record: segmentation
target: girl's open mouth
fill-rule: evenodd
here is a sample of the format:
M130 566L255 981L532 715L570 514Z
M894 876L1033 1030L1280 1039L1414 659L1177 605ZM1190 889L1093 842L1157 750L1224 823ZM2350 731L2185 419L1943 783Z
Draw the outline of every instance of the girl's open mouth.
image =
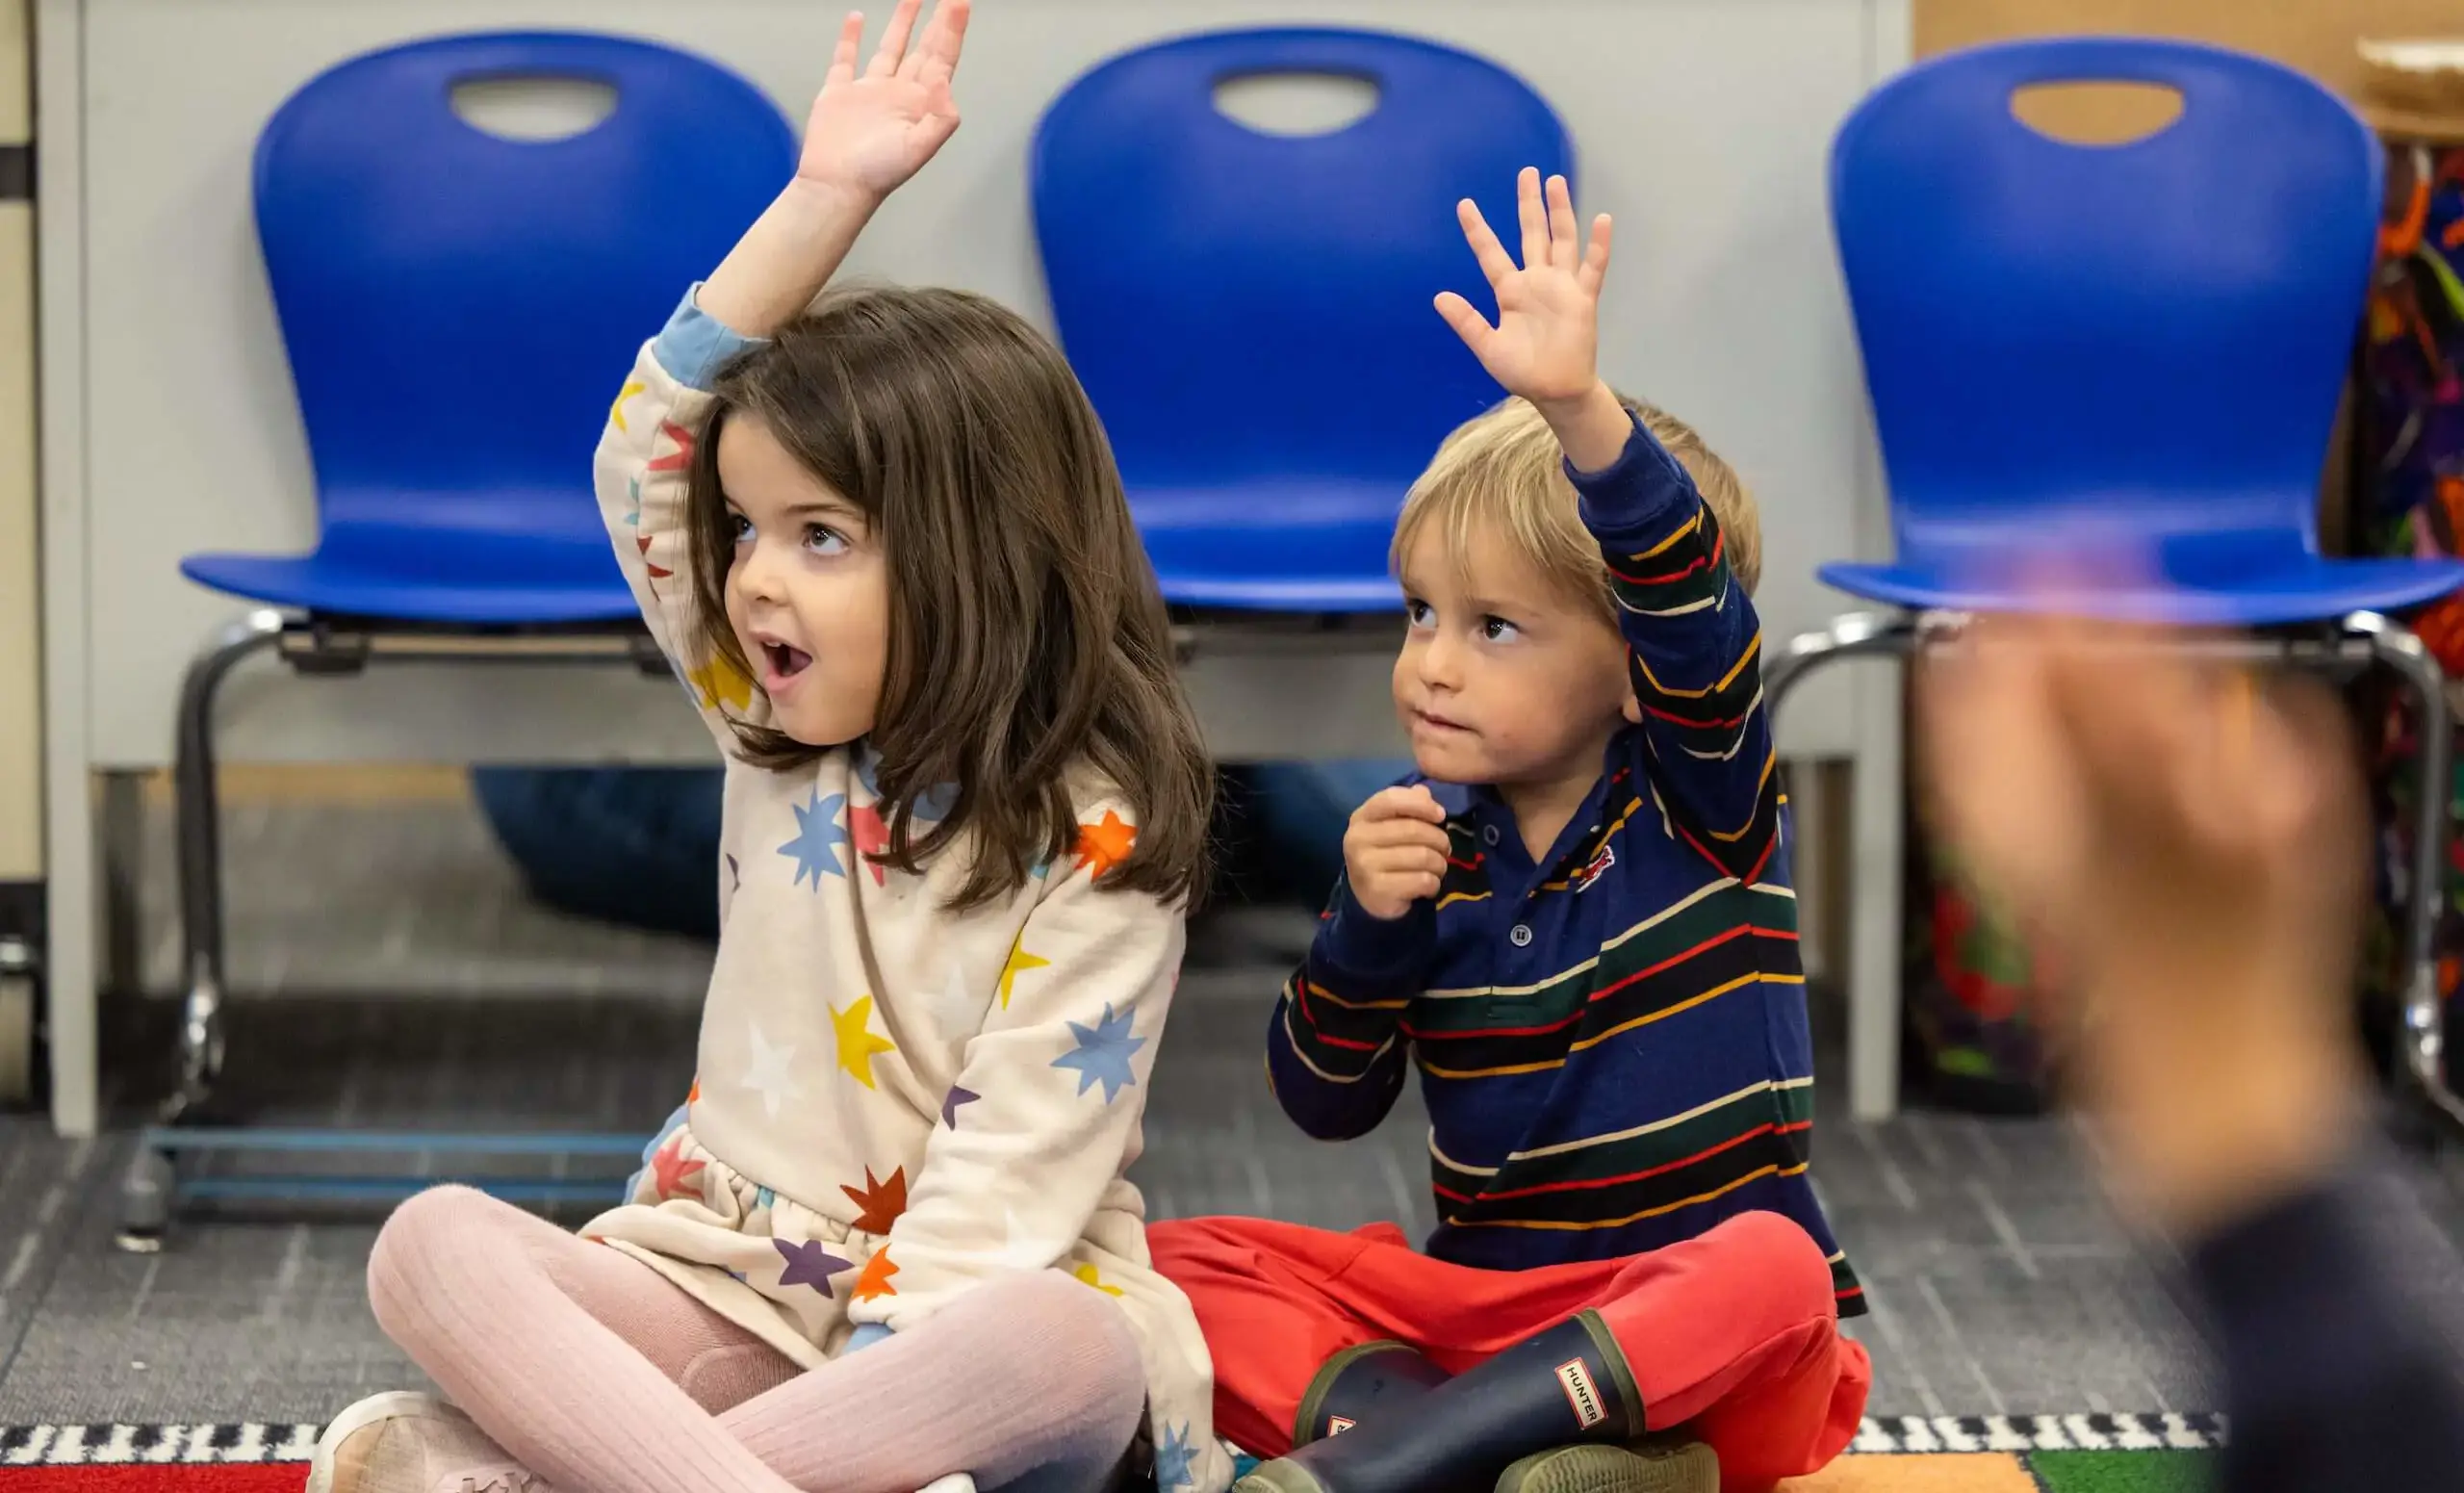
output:
M773 677L780 680L792 679L811 663L811 655L782 643L765 642L762 647L765 661Z

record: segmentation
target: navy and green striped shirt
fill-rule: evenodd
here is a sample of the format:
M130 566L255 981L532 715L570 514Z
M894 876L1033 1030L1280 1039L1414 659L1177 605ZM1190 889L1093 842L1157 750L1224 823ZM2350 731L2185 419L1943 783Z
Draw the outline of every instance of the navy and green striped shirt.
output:
M1601 779L1543 862L1530 859L1509 810L1490 787L1427 784L1448 813L1453 851L1438 896L1392 922L1372 918L1340 884L1306 962L1286 985L1270 1031L1268 1069L1282 1107L1310 1135L1346 1140L1375 1128L1416 1064L1431 1120L1429 1145L1439 1225L1426 1244L1431 1256L1490 1269L1618 1257L1680 1242L1745 1210L1780 1211L1804 1226L1831 1259L1843 1315L1862 1311L1861 1294L1808 1181L1812 1061L1774 747L1761 693L1759 621L1726 562L1718 525L1685 470L1638 425L1621 459L1597 475L1569 472L1609 567L1643 722L1611 740Z

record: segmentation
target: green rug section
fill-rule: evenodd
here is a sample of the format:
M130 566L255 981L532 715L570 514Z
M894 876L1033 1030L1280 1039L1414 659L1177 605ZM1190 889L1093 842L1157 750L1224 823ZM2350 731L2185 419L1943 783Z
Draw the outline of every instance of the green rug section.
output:
M2047 1493L2205 1493L2212 1484L2213 1455L2203 1452L2040 1452L2029 1454L2024 1460Z
M2213 1454L2194 1452L2110 1451L2106 1452L2038 1452L2024 1454L2022 1460L2046 1493L2206 1493L2212 1486ZM1245 1476L1257 1465L1255 1457L1235 1457L1235 1477Z

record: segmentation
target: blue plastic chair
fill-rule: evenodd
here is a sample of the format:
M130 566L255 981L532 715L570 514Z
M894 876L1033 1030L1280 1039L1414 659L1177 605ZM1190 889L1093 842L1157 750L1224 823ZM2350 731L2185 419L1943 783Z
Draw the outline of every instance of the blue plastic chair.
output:
M2447 720L2436 661L2384 613L2464 586L2464 565L2450 561L2332 558L2319 553L2318 483L2364 302L2381 203L2382 150L2364 122L2322 86L2275 63L2198 44L2141 39L2066 39L1989 46L1929 61L1877 90L1839 130L1832 159L1833 215L1887 475L1896 556L1886 563L1825 565L1822 579L1859 597L1935 618L1852 616L1794 643L1769 681L1775 698L1824 658L1914 649L1922 631L1954 615L2048 605L2018 583L2066 553L2076 567L2126 548L2146 555L2143 569L2084 570L2053 603L2084 614L2164 624L2261 628L2322 623L2293 656L2303 661L2383 660L2406 674L2428 705L2423 770L2444 785ZM2129 82L2177 90L2180 117L2154 135L2119 145L2070 144L2040 134L2014 114L2015 90L2062 82ZM2421 887L2435 890L2445 844L2444 787L2426 800ZM2426 989L2433 894L2415 917L2416 998ZM2435 999L2414 1020L2435 1060ZM2432 1062L2415 1063L2433 1094L2451 1104ZM2281 643L2252 645L2267 657L2288 656Z
M1414 38L1356 30L1283 28L1216 32L1166 41L1107 61L1074 82L1044 115L1034 144L1032 197L1060 340L1105 422L1166 599L1187 605L1324 614L1399 608L1386 556L1400 499L1446 433L1502 396L1430 307L1436 291L1476 287L1478 272L1455 227L1455 203L1471 195L1495 223L1512 223L1514 174L1525 166L1571 172L1571 147L1561 123L1529 86L1487 60ZM1373 112L1333 133L1297 137L1263 133L1218 111L1214 90L1226 79L1287 72L1365 78L1379 90Z
M441 38L360 56L313 79L279 109L259 139L253 173L259 236L314 462L322 537L307 556L203 554L185 561L184 574L218 591L284 606L405 621L491 626L633 618L637 607L611 555L587 480L611 382L689 283L711 268L793 170L793 136L775 106L748 81L709 62L644 41L582 34L508 33ZM577 77L614 88L614 112L583 134L546 142L499 138L466 123L450 106L452 88L469 80L515 76Z
M787 121L753 84L709 61L646 41L591 34L510 32L445 37L367 53L314 77L276 111L259 139L254 165L256 223L313 461L321 537L307 555L201 554L181 567L192 581L268 605L236 624L196 657L184 683L175 758L188 1006L181 1039L181 1080L165 1118L182 1119L205 1096L221 1065L222 948L211 710L219 681L247 654L275 644L303 673L354 671L387 633L488 635L490 656L571 656L571 637L526 644L544 631L607 631L617 654L657 668L589 489L592 454L615 382L688 285L715 264L792 172L796 144ZM456 85L507 78L576 79L611 88L613 112L580 134L551 140L502 139L465 122L451 105ZM133 1237L163 1213L157 1152L206 1139L190 1130L144 1148L128 1196Z

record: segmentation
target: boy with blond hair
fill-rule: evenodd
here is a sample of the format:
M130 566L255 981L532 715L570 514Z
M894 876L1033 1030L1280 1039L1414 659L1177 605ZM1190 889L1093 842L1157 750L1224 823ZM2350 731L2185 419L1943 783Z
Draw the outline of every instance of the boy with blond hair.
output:
M1270 1028L1269 1075L1284 1110L1310 1135L1336 1141L1374 1129L1417 1065L1427 1105L1438 1227L1419 1253L1389 1224L1344 1236L1259 1220L1196 1220L1150 1226L1156 1266L1194 1300L1216 1361L1218 1427L1239 1446L1269 1456L1241 1493L1553 1493L1757 1488L1820 1468L1856 1433L1871 1367L1836 1326L1862 1301L1807 1178L1811 1063L1774 748L1760 684L1756 512L1736 475L1681 421L1615 394L1596 373L1597 301L1611 237L1604 217L1582 245L1565 181L1526 170L1519 187L1524 256L1519 267L1468 200L1460 219L1501 308L1495 326L1451 292L1436 307L1512 398L1450 436L1404 503L1393 548L1410 619L1393 687L1419 771L1362 805L1345 837L1346 869L1306 963L1286 986ZM1682 1428L1681 1440L1645 1452L1640 1438Z

